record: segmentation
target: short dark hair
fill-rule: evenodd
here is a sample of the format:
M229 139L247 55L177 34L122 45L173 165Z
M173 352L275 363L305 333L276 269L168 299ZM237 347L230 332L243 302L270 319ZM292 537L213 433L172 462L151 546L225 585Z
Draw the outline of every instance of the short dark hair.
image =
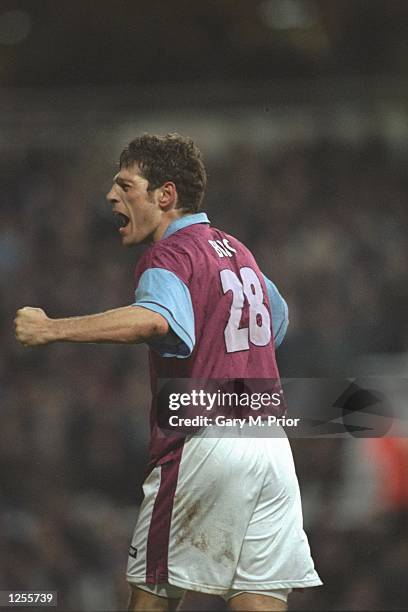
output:
M207 180L206 172L200 151L191 139L175 133L169 133L163 136L152 135L146 133L131 141L127 147L121 153L119 162L120 168L127 168L137 163L141 175L148 181L148 190L154 190L167 181L173 181L176 185L178 196L178 207L193 212L199 210L202 202Z

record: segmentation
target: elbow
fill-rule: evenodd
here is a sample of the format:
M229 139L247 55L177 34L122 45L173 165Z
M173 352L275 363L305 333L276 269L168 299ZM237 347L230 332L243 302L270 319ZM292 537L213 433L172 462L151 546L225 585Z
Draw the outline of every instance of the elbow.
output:
M153 326L153 334L155 337L159 337L167 335L169 331L169 326L167 320L159 315L160 316L160 320L156 321Z
M169 326L167 320L161 315L157 313L154 313L150 320L146 336L149 338L157 338L165 336L169 331Z
M158 313L149 309L135 305L136 306L131 306L132 323L128 328L128 342L135 343L149 342L149 341L166 335L169 331L169 326L165 317Z

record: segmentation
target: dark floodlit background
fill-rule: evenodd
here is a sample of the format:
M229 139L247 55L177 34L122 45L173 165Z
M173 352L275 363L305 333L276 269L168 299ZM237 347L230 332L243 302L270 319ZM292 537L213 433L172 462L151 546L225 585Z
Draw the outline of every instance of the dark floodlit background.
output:
M149 396L145 347L55 345L38 349L22 349L13 339L12 322L16 308L26 305L41 306L52 316L84 314L132 303L133 270L141 249L123 250L104 199L122 146L142 131L177 131L192 136L203 149L210 180L205 208L213 222L250 246L265 273L274 280L289 303L291 322L287 338L277 354L282 376L352 376L358 373L407 377L408 312L408 174L408 3L404 0L317 0L107 1L3 0L0 9L0 171L1 175L0 242L1 337L0 504L0 589L58 589L61 610L120 610L127 604L124 576L128 545L137 514L146 455ZM292 610L408 610L406 571L408 564L408 447L406 439L350 440L318 439L292 442L304 501L305 525L325 587L292 596Z

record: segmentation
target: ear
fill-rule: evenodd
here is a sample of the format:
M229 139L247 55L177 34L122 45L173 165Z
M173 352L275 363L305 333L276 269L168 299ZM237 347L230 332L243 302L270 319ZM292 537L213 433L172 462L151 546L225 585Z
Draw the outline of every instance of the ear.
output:
M176 187L174 182L168 181L157 189L158 195L158 200L160 208L164 211L167 211L177 207L178 201L178 196Z

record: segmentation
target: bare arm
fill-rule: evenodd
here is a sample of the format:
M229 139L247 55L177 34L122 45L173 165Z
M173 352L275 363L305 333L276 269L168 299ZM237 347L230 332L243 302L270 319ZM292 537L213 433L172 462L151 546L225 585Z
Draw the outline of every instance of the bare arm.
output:
M126 306L92 315L55 319L49 318L42 309L26 307L17 311L15 322L15 332L17 340L25 346L34 346L46 344L58 341L90 343L141 343L167 334L170 329L165 318L159 314L144 308L136 306Z

